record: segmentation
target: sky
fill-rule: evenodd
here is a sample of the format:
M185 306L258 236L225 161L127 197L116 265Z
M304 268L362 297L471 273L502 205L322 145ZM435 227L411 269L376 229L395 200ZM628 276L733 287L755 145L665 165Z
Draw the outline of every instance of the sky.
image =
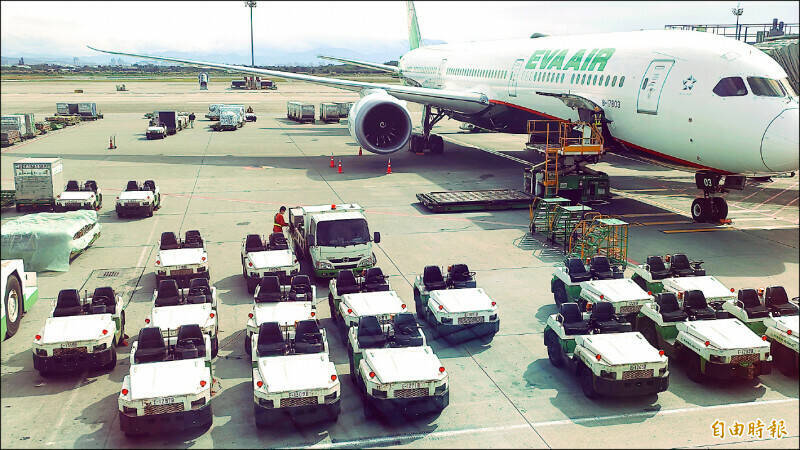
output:
M4 56L30 55L95 56L85 45L136 52L229 53L249 54L249 12L243 1L219 2L46 2L2 1L0 5L0 53ZM420 1L415 3L423 39L458 42L527 37L536 32L554 35L651 29L661 29L668 24L733 23L735 19L730 10L737 2L636 2L448 2ZM253 18L257 64L270 64L270 61L259 61L257 56L271 48L291 52L301 52L323 47L343 48L366 54L407 39L407 19L405 2L289 2L259 1L253 12ZM741 23L768 23L775 17L786 22L800 22L800 9L796 1L743 1Z

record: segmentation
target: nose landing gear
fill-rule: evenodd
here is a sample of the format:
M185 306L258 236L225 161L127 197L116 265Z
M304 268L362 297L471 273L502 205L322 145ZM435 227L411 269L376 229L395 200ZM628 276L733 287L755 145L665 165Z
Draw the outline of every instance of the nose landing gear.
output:
M719 185L723 175L710 172L696 172L695 177L697 188L703 190L703 198L696 198L693 202L691 208L691 213L693 218L696 222L719 223L726 221L728 211L727 201L722 197L713 195L727 193L729 189L743 190L745 182L745 176L733 175L729 175L725 176L724 185Z

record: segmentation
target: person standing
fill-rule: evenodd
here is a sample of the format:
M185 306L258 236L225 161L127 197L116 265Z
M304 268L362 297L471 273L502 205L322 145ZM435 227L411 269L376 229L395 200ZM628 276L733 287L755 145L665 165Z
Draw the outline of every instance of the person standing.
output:
M193 123L196 117L194 113L190 113L189 118L190 127L193 128Z
M288 225L283 216L286 211L286 206L281 206L278 213L274 216L273 233L280 233L283 231L283 227Z

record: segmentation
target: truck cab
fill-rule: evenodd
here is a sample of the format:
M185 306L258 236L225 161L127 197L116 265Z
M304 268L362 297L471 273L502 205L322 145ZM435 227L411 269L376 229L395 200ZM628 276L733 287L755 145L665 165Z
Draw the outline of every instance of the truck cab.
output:
M373 250L373 242L380 243L380 233L375 232L371 237L363 208L356 203L351 204L312 206L300 206L289 209L289 221L290 231L297 255L306 255L310 258L316 278L331 278L344 269L360 272L376 265L376 260Z

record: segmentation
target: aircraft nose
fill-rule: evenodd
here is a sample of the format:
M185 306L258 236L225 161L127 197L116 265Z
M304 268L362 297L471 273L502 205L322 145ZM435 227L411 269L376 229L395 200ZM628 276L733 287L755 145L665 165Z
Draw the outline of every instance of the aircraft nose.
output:
M778 172L789 172L798 170L800 163L800 145L799 141L800 129L800 117L798 108L786 109L780 114L768 125L761 142L761 159L769 171Z

